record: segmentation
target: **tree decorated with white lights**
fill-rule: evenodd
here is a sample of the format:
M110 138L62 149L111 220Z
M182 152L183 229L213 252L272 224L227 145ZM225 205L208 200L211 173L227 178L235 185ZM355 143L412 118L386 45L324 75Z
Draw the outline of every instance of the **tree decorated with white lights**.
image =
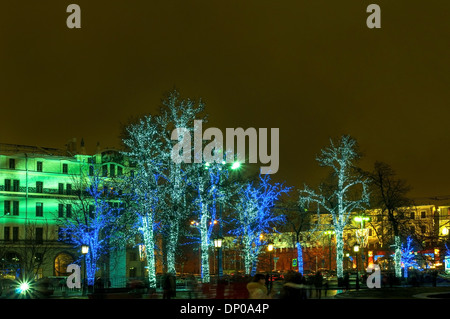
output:
M278 214L274 212L274 207L276 202L283 193L287 193L292 189L280 183L271 184L270 174L265 175L260 175L256 182L249 182L245 184L239 192L235 212L234 225L234 229L230 231L231 234L236 235L241 242L243 247L243 254L245 274L255 275L256 271L258 257L262 249L267 243L266 236L261 235L272 232L273 227L284 220L284 215Z
M203 283L210 282L209 249L211 246L211 238L214 227L217 223L222 223L222 220L218 220L217 209L219 202L223 202L225 197L228 196L227 190L221 187L221 182L228 177L228 170L225 164L212 162L213 163L196 164L195 174L190 177L191 184L194 188L197 195L194 202L196 220L193 225L198 229L200 238L199 239L201 250L201 277Z
M182 154L174 154L176 151L175 145L182 141L188 141L189 146L181 150L184 153L189 153L190 157L197 158L201 156L191 143L191 136L193 136L197 128L195 124L195 120L204 120L203 116L204 106L202 100L194 101L190 99L182 99L177 91L170 91L162 103L163 103L160 114L157 118L162 144L159 155L163 164L163 174L166 180L164 183L164 195L161 199L161 226L165 241L166 263L168 272L175 274L176 256L176 252L179 240L180 230L180 225L186 219L189 214L190 200L187 190L188 186L188 177L194 173L195 167L192 163L174 160L176 156L182 156ZM174 141L174 136L178 139Z
M178 141L173 139L175 131L175 139L182 140L184 134L189 135L195 130L194 121L204 110L203 103L181 98L179 93L175 90L168 93L162 101L160 113L154 116L148 115L133 124L128 126L123 140L127 150L124 154L130 158L136 166L136 176L132 186L139 189L140 194L135 197L141 207L140 212L142 224L141 229L145 229L144 238L155 240L153 231L156 220L154 214L158 214L159 229L163 240L163 250L167 272L175 274L176 253L180 231L180 223L184 221L188 213L189 200L187 190L187 179L193 168L191 164L174 160L174 146ZM153 254L154 243L148 242L145 246L148 250L147 259ZM190 153L193 149L190 147L182 151Z
M320 166L331 168L332 173L331 178L331 182L321 184L317 192L307 186L300 192L299 202L301 206L307 207L311 204L317 205L317 209L323 209L331 215L332 221L332 226L335 232L336 244L337 277L342 279L344 276L343 272L344 240L343 235L344 229L349 222L350 214L360 209L364 209L369 202L368 181L358 173L354 166L360 155L357 150L357 143L351 136L343 135L337 144L330 138L330 145L322 150L320 154L316 158Z
M145 117L138 122L127 127L128 134L128 138L123 140L128 150L125 154L135 166L134 174L125 178L122 185L124 192L131 203L130 208L136 215L139 222L138 229L142 235L145 252L146 257L150 288L156 288L156 263L155 259L156 231L159 209L159 204L163 186L161 181L162 163L159 154L162 143L159 137L159 131L158 124L151 115Z

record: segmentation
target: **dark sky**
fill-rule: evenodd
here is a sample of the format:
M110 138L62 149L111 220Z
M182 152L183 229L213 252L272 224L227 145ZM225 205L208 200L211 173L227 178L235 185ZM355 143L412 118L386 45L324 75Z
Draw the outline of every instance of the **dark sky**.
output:
M28 0L2 3L0 14L0 105L0 142L61 148L71 137L84 138L89 151L94 149L98 140L102 146L118 146L119 125L138 113L156 112L163 94L175 87L186 97L205 99L211 125L223 129L227 127L280 127L280 169L274 178L298 187L306 183L315 185L327 170L318 167L314 157L328 142L328 138L348 134L356 138L365 154L362 166L369 169L375 160L385 161L413 186L412 197L450 196L449 142L450 54L450 1L316 0L312 1L212 0L72 1ZM374 30L366 27L366 8L371 2L381 6L382 29ZM66 8L71 2L81 6L82 29L68 29Z

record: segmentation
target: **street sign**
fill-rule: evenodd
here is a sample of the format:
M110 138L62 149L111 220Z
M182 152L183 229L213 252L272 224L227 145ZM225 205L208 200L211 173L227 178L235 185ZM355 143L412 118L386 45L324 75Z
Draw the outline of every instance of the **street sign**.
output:
M450 272L450 257L448 257L446 256L444 260L445 264L445 272L448 273Z

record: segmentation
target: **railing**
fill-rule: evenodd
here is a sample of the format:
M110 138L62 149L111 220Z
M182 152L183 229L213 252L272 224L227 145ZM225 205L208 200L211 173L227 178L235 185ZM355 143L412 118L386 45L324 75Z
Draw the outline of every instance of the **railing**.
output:
M76 195L80 192L76 190L62 190L62 191L58 188L43 188L42 191L38 192L36 187L30 186L28 189L28 193L33 194L40 194L61 195L67 195L72 196ZM20 186L18 190L14 190L13 186L12 188L11 186L10 190L5 190L5 186L4 185L0 185L0 192L5 191L11 192L14 193L26 193L27 191L27 187L23 186ZM86 193L87 194L88 193L84 191L84 193Z

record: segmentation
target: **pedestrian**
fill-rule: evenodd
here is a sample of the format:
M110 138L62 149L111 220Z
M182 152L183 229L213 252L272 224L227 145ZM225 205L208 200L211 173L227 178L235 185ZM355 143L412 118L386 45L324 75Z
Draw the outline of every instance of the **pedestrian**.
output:
M435 287L437 286L437 281L438 273L435 269L432 273L432 286Z
M171 299L171 298L176 296L176 287L175 276L172 275L174 274L168 273L167 273L164 280L163 285L163 299Z
M316 291L316 295L320 300L321 296L321 292L323 283L323 277L320 271L317 271L315 276L314 279L314 284Z
M306 288L305 281L302 274L295 272L291 272L286 275L286 281L281 290L280 299L295 300L300 300L307 299Z
M350 272L346 271L344 277L344 284L345 290L349 290L349 273Z
M268 290L266 284L266 278L264 274L257 274L253 277L252 281L247 284L247 289L249 293L249 299L271 299L271 296L268 295Z

